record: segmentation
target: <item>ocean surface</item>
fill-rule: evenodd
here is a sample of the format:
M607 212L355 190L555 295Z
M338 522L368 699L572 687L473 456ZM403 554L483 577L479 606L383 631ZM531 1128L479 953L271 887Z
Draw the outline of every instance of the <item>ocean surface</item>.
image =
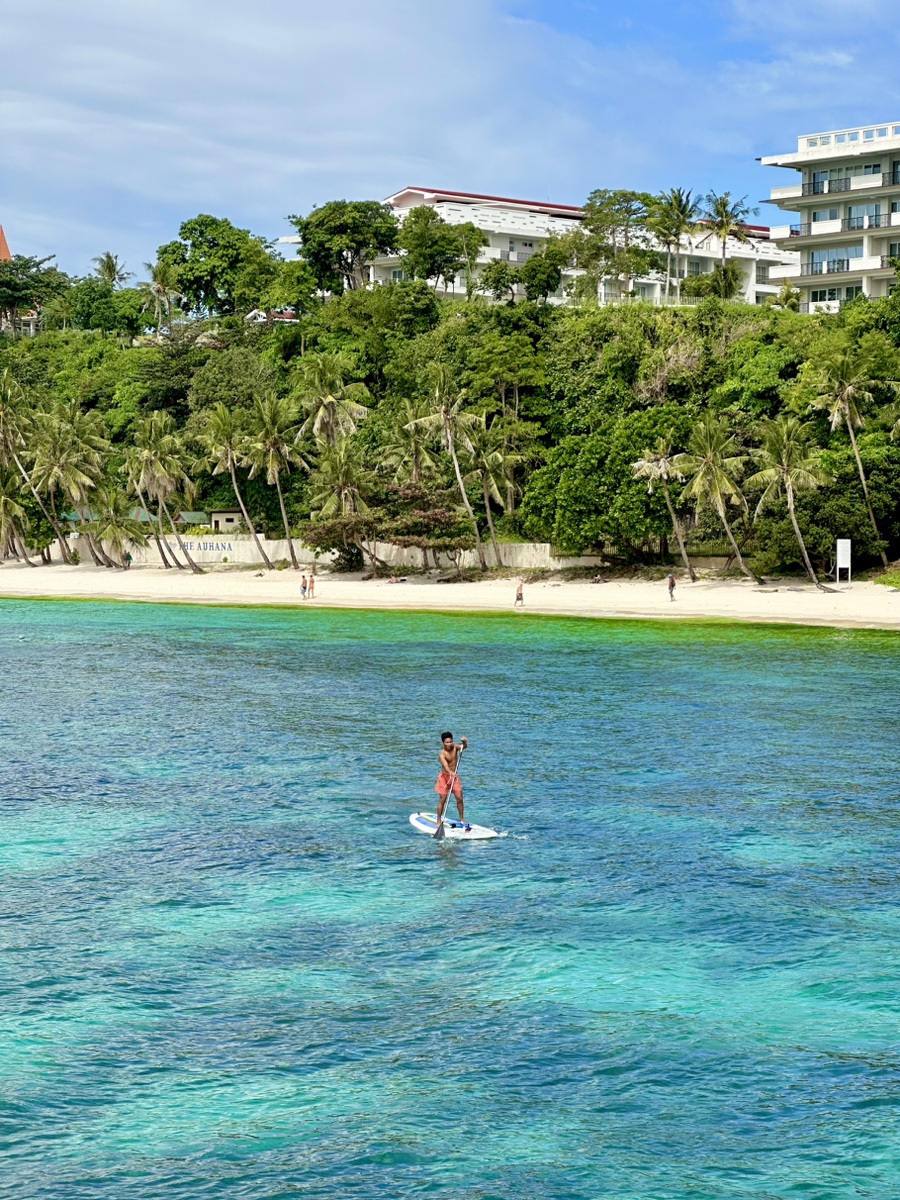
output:
M900 1195L900 774L900 636L883 632L498 617L0 601L0 838L0 1195L18 1200L282 1200L303 1197L598 1200L893 1199ZM432 807L439 733L445 727L472 740L463 771L469 818L511 831L506 840L440 845L410 828L409 812Z

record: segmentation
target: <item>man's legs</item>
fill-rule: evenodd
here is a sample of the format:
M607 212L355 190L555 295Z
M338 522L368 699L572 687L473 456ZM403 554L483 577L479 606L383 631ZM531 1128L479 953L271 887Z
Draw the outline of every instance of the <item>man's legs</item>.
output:
M437 825L439 829L442 824L444 813L450 794L449 790L448 793L444 795L439 794L439 797L437 809Z
M460 820L464 822L464 808L463 793L461 784L457 784L458 788L455 792L458 813Z

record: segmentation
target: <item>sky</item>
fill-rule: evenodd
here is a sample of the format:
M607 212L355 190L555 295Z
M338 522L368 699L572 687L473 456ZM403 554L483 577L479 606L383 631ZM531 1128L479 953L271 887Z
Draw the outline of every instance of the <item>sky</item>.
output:
M240 0L32 0L7 8L2 21L4 53L0 81L0 217L13 253L56 256L63 270L86 275L94 256L110 249L141 279L158 246L176 236L180 222L201 212L222 216L269 239L293 232L286 218L334 198L382 198L409 184L578 204L595 188L729 190L756 203L789 177L755 158L795 148L798 135L847 126L900 121L899 24L886 0L554 0L291 0L265 7ZM762 204L757 222L777 223L777 211Z

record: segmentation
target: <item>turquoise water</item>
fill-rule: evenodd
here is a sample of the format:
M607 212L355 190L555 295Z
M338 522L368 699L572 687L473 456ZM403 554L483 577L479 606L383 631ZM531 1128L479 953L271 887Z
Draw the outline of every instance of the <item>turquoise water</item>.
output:
M446 1196L468 1200L896 1197L900 1192L898 1001L900 800L895 746L900 715L900 638L887 633L305 611L0 602L2 815L2 975L0 979L0 1195L47 1200ZM470 818L514 831L502 842L441 846L411 830L408 812L432 804L438 735L444 725L472 739L464 774Z

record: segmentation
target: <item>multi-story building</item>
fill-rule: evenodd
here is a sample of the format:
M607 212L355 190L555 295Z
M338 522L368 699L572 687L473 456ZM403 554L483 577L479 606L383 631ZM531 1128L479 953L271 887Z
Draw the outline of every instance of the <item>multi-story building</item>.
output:
M485 233L489 242L478 257L480 267L497 258L520 265L547 244L549 238L576 230L586 215L580 207L445 190L407 187L385 199L401 221L411 209L421 206L433 207L446 222L453 224L473 223ZM749 303L762 303L779 291L780 279L775 278L776 268L797 264L798 258L793 246L782 251L771 242L767 226L747 226L745 243L729 237L726 248L726 261L738 261L745 279L738 298ZM682 278L711 272L715 263L721 260L721 243L717 237L700 229L683 240L678 267L672 267ZM371 282L386 283L404 278L401 256L382 256L371 266ZM648 277L633 281L632 295L657 305L665 301L665 279ZM612 281L601 288L601 303L613 303L619 295ZM459 275L447 284L452 291L465 291L465 278ZM553 299L562 303L567 296L565 285L575 273L569 271L563 287Z
M801 177L794 183L772 189L770 203L800 215L799 223L773 228L772 235L781 247L799 250L799 262L772 271L772 279L789 279L800 291L803 311L835 311L842 303L861 294L872 297L885 296L898 280L889 260L900 255L900 124L884 124L800 136L797 151L761 158L763 164L794 169Z

